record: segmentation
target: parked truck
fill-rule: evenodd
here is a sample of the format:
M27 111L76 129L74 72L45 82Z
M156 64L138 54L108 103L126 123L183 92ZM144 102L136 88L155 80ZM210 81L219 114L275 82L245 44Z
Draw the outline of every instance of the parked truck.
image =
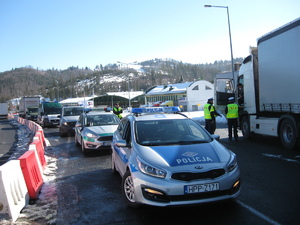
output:
M0 102L0 119L7 119L8 117L8 103L6 102Z
M37 121L38 112L38 108L40 103L40 97L38 96L25 96L20 99L19 108L19 116L25 119L30 120Z
M42 102L39 107L38 112L38 116L37 123L41 125L43 127L50 127L57 126L60 124L60 120L62 108L62 106L60 103L56 102Z
M239 119L240 128L244 137L249 138L255 134L278 137L281 141L282 145L287 149L292 149L300 146L300 90L299 86L300 82L300 18L299 18L263 36L257 40L257 47L250 47L250 55L245 58L239 70L237 82L243 85L244 104L239 107L241 107ZM228 86L234 86L229 84Z

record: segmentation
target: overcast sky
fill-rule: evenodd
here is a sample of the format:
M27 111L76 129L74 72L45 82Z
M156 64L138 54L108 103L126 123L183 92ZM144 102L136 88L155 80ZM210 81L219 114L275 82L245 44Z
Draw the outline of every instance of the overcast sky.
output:
M249 52L249 46L256 46L256 39L265 34L299 17L300 13L300 0L253 0L249 1L237 0L108 0L0 0L0 72L8 71L15 68L29 66L45 70L54 68L63 70L71 66L86 67L94 69L96 65L121 62L130 63L135 61L139 62L156 58L170 58L189 63L209 63L218 60L230 60L230 47L227 16L227 8L205 8L204 5L208 4L216 6L229 6L229 11L233 51L233 57L246 57Z

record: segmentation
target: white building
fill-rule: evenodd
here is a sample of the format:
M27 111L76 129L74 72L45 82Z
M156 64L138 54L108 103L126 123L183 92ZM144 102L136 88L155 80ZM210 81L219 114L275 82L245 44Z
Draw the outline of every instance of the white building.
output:
M213 84L207 81L203 80L197 81L184 83L170 84L166 85L156 86L146 92L146 99L148 104L153 104L154 102L165 101L169 101L169 100L173 101L175 106L179 106L182 111L196 111L203 110L203 106L207 103L207 99L214 96L214 88Z
M66 99L59 102L60 103L63 105L74 106L83 106L87 108L91 108L94 107L93 97L89 96L90 97L86 97L70 98Z

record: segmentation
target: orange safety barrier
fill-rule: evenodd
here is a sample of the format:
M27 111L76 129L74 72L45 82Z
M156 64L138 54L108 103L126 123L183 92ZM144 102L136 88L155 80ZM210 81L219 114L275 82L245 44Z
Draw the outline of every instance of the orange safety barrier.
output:
M41 141L44 149L44 145L42 135L40 132L35 132L35 134L34 138L37 137L37 139Z
M48 165L47 164L44 153L44 148L43 143L39 140L33 140L33 143L32 141L31 145L35 145L36 147L36 149L38 157L39 160L43 169L46 169L44 168Z
M30 198L33 199L37 199L43 184L42 174L40 170L39 169L37 159L35 156L35 152L31 150L26 152L20 157L19 158L22 171Z
M46 146L46 143L43 129L40 127L37 132L41 133L42 142L44 147Z

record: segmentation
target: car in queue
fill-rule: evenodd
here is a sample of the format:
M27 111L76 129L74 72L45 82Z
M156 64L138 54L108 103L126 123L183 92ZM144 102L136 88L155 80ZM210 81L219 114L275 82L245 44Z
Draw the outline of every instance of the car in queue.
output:
M137 207L143 204L162 207L198 204L214 202L234 199L238 197L240 193L240 171L237 162L236 155L218 142L219 135L211 135L196 121L180 113L179 107L154 107L152 108L140 108L132 109L132 113L123 118L113 136L112 149L112 169L113 173L119 173L122 178L122 193L126 203L132 207Z
M90 112L85 112L81 114L78 120L75 125L75 144L81 146L82 152L85 153L93 151L110 150L113 134L116 130L120 120L117 116L110 112L100 111L88 111Z
M74 135L75 133L75 125L79 117L84 111L84 107L78 106L64 106L62 109L62 111L60 121L59 132L61 137L67 136L69 134Z

